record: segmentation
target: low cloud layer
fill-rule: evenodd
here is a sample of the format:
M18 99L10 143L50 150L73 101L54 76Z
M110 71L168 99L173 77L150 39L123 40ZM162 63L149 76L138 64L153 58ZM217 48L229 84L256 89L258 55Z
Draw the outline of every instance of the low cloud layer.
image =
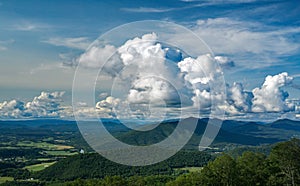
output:
M60 113L61 109L60 104L63 100L62 99L63 94L64 96L64 92L51 92L53 93L45 92L40 92L42 93L38 96L34 97L32 101L26 102L25 102L18 100L5 101L1 103L0 104L0 118L6 119L10 119L14 118L18 119L23 118L51 118L55 117L56 118L60 116Z

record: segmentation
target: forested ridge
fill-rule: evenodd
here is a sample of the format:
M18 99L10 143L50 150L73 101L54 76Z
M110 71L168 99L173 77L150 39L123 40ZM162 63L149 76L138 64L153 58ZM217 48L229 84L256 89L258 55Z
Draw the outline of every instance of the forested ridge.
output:
M108 160L96 153L75 155L75 156L64 159L44 170L38 173L34 176L40 180L49 181L62 180L64 181L69 180L73 180L77 178L87 179L88 178L103 178L106 176L120 176L125 177L136 176L159 175L173 175L178 174L181 172L176 170L176 168L189 167L195 166L200 167L204 166L209 161L213 159L213 157L205 152L193 151L181 151L175 155L167 160L153 165L145 166L138 166L134 167L118 164Z
M63 183L55 183L58 185L106 185L124 186L129 185L161 185L174 186L213 185L235 186L244 185L248 186L259 185L266 185L273 186L290 185L294 186L300 184L300 140L294 138L289 141L277 143L272 149L269 155L267 156L261 153L246 151L242 155L235 158L229 155L224 153L213 160L209 161L207 165L203 166L199 171L175 174L171 170L159 175L149 175L145 174L144 176L136 174L129 176L118 174L111 176L106 176L101 179L86 179L82 178ZM153 167L167 166L167 161L162 164L157 164ZM179 158L178 161L182 161Z

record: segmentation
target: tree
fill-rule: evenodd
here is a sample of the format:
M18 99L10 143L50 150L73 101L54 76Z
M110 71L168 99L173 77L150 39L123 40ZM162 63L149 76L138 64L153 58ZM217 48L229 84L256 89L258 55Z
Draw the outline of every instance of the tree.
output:
M292 186L299 185L300 183L300 140L294 138L290 140L290 141L278 143L272 150L269 157L271 168L276 174L274 174L276 178L272 177L271 178L271 179L274 183L274 179L283 184L294 185Z
M220 185L229 186L240 185L236 182L238 182L238 178L236 161L230 156L226 154L223 154L223 155L217 158L213 162L209 162L207 166L202 169L201 174L203 185Z
M123 186L127 185L127 183L125 179L119 176L106 176L103 180L103 185L108 186L121 186L125 185Z
M192 172L190 173L181 175L176 178L176 180L168 182L166 185L169 186L194 186L203 185L201 174L200 172Z
M237 166L239 178L238 182L242 185L248 186L259 185L266 185L269 175L267 168L266 158L264 154L246 151L241 156L237 158Z

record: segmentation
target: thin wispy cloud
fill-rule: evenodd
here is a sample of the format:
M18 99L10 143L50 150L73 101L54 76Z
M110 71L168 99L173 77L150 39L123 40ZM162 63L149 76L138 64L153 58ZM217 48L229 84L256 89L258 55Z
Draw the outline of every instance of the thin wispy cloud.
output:
M7 46L8 45L9 45L15 42L15 40L11 39L10 40L6 40L2 41L0 39L0 51L4 51L8 49Z
M46 24L38 23L34 23L26 21L24 21L13 25L11 29L13 30L22 31L41 31L47 29L48 29L52 26Z
M63 64L62 64L58 62L59 63L47 64L40 64L40 65L36 67L31 69L29 73L32 75L33 74L35 74L42 71L46 71L58 69L64 68Z
M193 3L195 4L188 4L184 6L180 7L165 8L163 7L158 8L150 7L144 7L126 8L121 8L122 11L132 12L141 13L162 13L166 12L175 11L193 8L199 7L203 7L216 5L233 4L251 3L257 1L255 0L231 0L227 1L221 0L209 1L191 0L182 0L182 2Z
M266 67L280 62L281 57L296 54L300 49L300 44L293 36L300 34L300 27L289 27L281 28L274 26L269 26L256 22L235 20L235 19L225 17L223 18L213 18L202 20L198 20L197 24L192 29L198 36L204 40L213 51L214 53L232 56L233 60L236 61L239 66L243 66L250 69ZM181 38L186 38L181 42L187 45L194 46L195 42L179 34L176 38L179 42Z
M167 12L175 10L177 10L177 8L159 8L143 7L140 7L136 8L121 8L121 10L129 12L145 13L158 13Z
M3 46L0 45L0 51L8 50L7 49L7 47Z
M212 4L217 4L232 3L246 3L255 2L258 0L180 0L183 2L204 2L202 3L208 2Z
M47 40L42 41L42 42L50 44L56 46L61 46L69 48L84 50L87 49L87 48L91 43L87 37L83 37L67 38L54 37Z

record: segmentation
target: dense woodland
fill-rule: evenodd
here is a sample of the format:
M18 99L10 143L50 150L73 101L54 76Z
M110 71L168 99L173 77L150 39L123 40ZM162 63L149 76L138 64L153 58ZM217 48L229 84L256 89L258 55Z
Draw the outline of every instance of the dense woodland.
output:
M107 176L102 179L92 179L86 180L80 179L70 182L64 183L64 185L117 185L131 185L135 186L142 185L155 185L180 186L187 185L185 186L198 185L229 185L233 186L244 185L248 186L259 185L268 185L272 186L279 185L300 185L300 139L293 139L289 141L276 144L269 155L267 156L261 153L258 153L247 151L237 158L233 158L227 154L223 154L215 159L214 161L211 161L199 171L178 175L180 176L164 175L142 176L133 176L129 177L119 176Z

